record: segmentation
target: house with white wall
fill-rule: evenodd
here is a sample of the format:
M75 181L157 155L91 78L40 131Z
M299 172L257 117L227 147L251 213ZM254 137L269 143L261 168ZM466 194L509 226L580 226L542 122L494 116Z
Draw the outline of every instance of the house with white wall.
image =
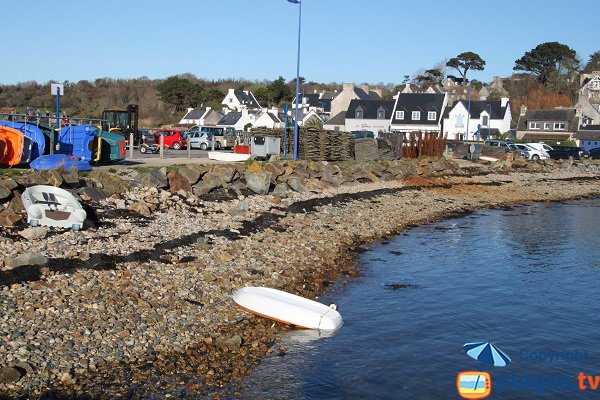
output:
M499 134L504 134L510 130L511 116L511 112L509 99L505 97L498 101L471 101L459 100L446 110L443 121L443 133L450 140L465 140L468 131L468 140L476 140L478 136L478 127L481 126L480 137L483 139Z
M331 101L330 111L330 115L335 116L341 112L347 111L350 101L354 99L367 100L380 100L382 97L382 90L372 88L366 85L356 86L352 83L344 83L342 91L337 94Z
M346 113L345 124L345 131L370 131L376 134L381 131L386 132L390 131L390 123L394 107L395 101L391 100L361 100L355 99L351 101Z
M447 93L398 93L396 98L390 123L390 130L393 132L441 132L442 119L444 111L447 105Z
M276 108L272 108L274 109L265 110L256 118L252 126L254 127L277 128L284 128L284 123L279 117L279 110Z
M250 112L246 109L242 109L242 111L233 111L226 114L221 119L216 125L222 127L231 127L238 131L244 131L249 124L251 128L254 124L258 116L256 112Z
M252 92L245 90L241 90L229 89L227 94L221 103L226 109L233 111L241 111L244 109L252 110L256 110L261 109L260 105L252 93Z
M215 110L210 107L202 107L198 108L189 108L185 116L180 120L179 124L184 125L192 124L190 125L212 126L216 124L224 115L219 112Z

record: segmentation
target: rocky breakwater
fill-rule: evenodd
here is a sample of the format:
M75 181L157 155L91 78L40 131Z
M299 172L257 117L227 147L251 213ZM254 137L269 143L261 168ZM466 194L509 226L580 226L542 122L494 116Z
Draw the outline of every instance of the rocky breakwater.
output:
M234 305L230 296L239 286L266 285L313 298L339 277L353 276L352 252L359 244L397 233L404 227L478 209L537 200L554 200L600 194L599 169L596 163L534 163L508 162L459 168L457 163L443 159L419 160L360 163L253 163L240 165L188 166L142 171L122 169L113 174L101 171L67 179L64 174L29 174L3 179L0 185L9 191L4 208L21 217L21 226L4 227L0 244L4 257L0 274L0 392L9 395L74 397L84 393L95 397L203 396L248 373L261 356L272 350L282 326L247 314ZM91 216L90 226L80 232L41 228L25 228L16 195L27 185L52 179L82 197ZM14 262L28 253L29 261Z

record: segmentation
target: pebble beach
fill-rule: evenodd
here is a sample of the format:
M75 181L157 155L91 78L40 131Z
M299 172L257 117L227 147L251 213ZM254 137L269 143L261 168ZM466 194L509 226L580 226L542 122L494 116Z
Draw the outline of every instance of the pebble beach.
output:
M356 273L353 257L369 243L399 234L407 227L465 214L482 209L503 207L535 201L556 201L600 195L600 170L596 161L583 166L563 164L533 171L485 166L460 168L435 174L415 174L397 179L382 179L346 185L327 185L316 191L286 191L285 195L238 192L234 195L188 195L159 188L136 187L93 204L92 226L79 232L45 227L3 229L0 244L3 259L0 271L0 398L207 398L235 395L240 381L269 352L285 353L276 338L289 327L250 315L235 305L230 296L243 286L269 286L314 299L332 284L351 284ZM149 212L137 212L131 204L143 205Z

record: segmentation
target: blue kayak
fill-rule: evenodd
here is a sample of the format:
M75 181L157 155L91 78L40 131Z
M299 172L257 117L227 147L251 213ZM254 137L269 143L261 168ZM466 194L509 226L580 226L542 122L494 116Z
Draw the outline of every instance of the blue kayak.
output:
M0 120L0 126L7 126L21 131L25 137L30 139L31 145L30 154L24 154L23 162L28 162L44 154L46 143L45 136L41 129L35 125L21 122L10 121L4 120Z
M51 155L43 155L30 162L30 167L35 170L51 170L61 168L68 172L72 170L83 171L88 171L92 170L92 166L90 165L88 160L80 160L72 158L68 155L64 154L55 154Z
M76 158L89 161L92 160L92 151L90 148L90 144L95 137L95 133L98 129L91 125L70 125L62 128L58 135L58 147L56 151L57 153L71 155Z

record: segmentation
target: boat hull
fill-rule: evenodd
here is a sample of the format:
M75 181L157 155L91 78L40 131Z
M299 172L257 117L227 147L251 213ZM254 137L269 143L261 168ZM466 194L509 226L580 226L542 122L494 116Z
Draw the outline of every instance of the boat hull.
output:
M235 153L226 152L208 151L208 158L214 160L228 162L241 162L246 161L251 158L251 154L247 154Z
M254 314L283 323L293 325L301 328L333 331L339 329L343 323L341 315L333 308L318 302L272 288L256 287L248 287L237 290L232 299L242 308Z
M44 225L79 230L82 228L87 215L79 202L72 194L65 190L53 186L45 185L36 185L26 189L21 196L22 201L27 214L29 224L33 226Z

